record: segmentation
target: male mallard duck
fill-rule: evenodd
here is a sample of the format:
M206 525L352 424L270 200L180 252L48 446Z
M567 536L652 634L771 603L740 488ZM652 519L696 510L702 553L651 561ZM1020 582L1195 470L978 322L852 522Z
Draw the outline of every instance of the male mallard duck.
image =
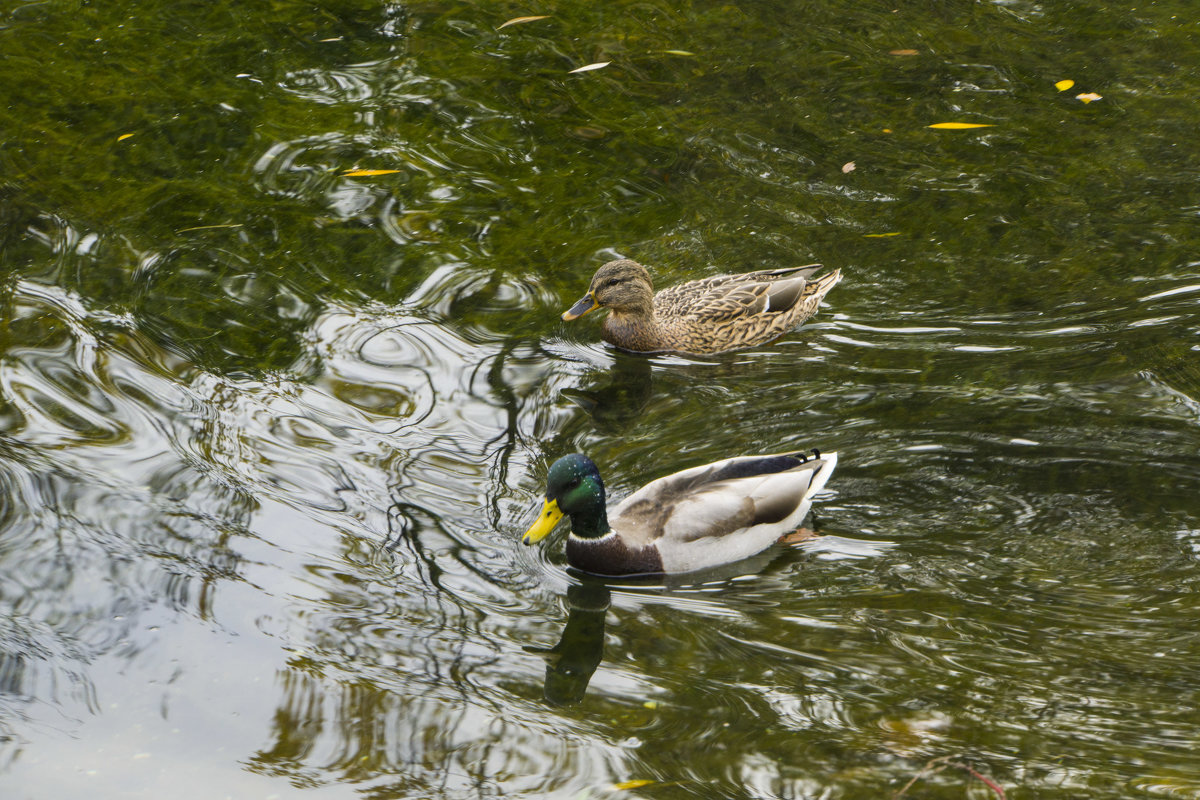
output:
M612 509L610 521L605 502L605 488L596 465L579 453L559 458L549 470L545 501L537 520L523 536L524 544L532 544L546 537L564 515L571 517L571 529L566 546L567 562L581 571L607 576L690 572L747 558L760 552L797 527L810 508L813 495L822 489L836 466L837 454L815 451L736 457L672 474L647 484Z
M814 280L809 280L821 265L766 270L701 279L670 287L655 294L649 273L644 266L627 258L604 263L595 273L585 296L561 316L569 322L601 306L610 310L601 332L604 340L618 347L635 352L673 351L697 354L709 354L764 344L784 334L813 315L827 292L842 279L837 269Z

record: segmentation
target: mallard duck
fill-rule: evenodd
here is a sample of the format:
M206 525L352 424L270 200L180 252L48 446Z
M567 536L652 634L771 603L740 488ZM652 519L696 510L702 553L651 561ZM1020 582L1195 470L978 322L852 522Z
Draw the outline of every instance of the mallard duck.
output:
M602 327L602 338L617 347L636 352L674 352L709 354L764 344L780 336L812 316L827 293L841 280L841 272L836 269L814 280L809 280L821 265L766 270L701 279L669 287L655 294L648 270L640 264L627 258L604 263L595 273L586 295L561 316L566 321L574 320L597 308L607 308L610 312Z
M678 472L650 482L610 510L606 510L605 488L596 465L584 455L574 454L559 459L550 467L544 503L536 521L522 537L527 546L545 538L564 515L570 517L571 529L566 545L567 563L584 572L609 576L691 572L747 558L762 551L798 526L809 510L814 495L823 488L837 464L837 455L814 450L731 458Z

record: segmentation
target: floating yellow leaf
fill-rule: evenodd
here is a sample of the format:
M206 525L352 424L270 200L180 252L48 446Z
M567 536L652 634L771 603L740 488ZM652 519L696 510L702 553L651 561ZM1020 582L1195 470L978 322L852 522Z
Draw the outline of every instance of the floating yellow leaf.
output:
M864 238L884 238L898 236L902 234L899 232L887 232L889 233L863 234Z
M666 54L682 56L695 56L695 53L685 50L671 49L659 51Z
M177 234L180 233L214 229L233 228L239 228L244 226L240 223L234 224L218 224L192 227L181 229L176 231Z
M612 62L598 62L590 64L575 69L568 72L568 74L572 74L585 72L600 69L607 66Z
M134 133L127 133L121 135L117 137L116 141L119 142L134 136Z
M344 172L342 176L351 177L376 176L398 173L402 170L396 169L357 169Z
M613 788L617 790L625 790L643 787L649 785L656 783L656 781L648 779L634 779L614 784Z
M961 130L988 127L992 127L992 124L971 123L957 122L945 122L928 125L928 127L936 129L953 130Z
M1054 85L1057 90L1061 92L1071 88L1075 85L1074 81L1069 79L1057 81Z
M597 126L578 126L571 130L572 134L581 139L597 140L603 138L610 133L607 129Z
M532 16L528 16L518 17L510 19L498 26L497 30L513 25L521 24L549 18L550 15L536 15Z
M1076 95L1076 99L1086 104L1102 99L1102 96L1096 93L1083 93Z
M899 56L914 56L919 55L919 51L914 49L895 49L888 52L890 55Z
M658 702L654 700L648 700L643 703L643 707L644 707L650 710L656 710L658 707Z
M841 171L846 174L855 170L856 168L856 163L852 161L846 163L842 166Z

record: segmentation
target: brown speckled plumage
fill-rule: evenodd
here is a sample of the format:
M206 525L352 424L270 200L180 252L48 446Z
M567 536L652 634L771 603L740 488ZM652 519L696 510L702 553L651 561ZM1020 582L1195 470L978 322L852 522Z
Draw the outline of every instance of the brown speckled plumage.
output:
M655 294L648 270L633 260L619 259L598 268L584 297L562 316L570 321L596 308L606 308L610 312L601 329L604 340L620 348L638 352L675 352L709 354L755 346L774 340L815 314L822 299L841 279L840 269L811 280L821 265L766 270L707 278L669 287Z

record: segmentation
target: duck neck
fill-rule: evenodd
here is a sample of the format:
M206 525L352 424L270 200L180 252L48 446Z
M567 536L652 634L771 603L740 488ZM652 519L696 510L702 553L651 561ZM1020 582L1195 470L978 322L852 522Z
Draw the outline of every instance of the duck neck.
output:
M610 532L603 495L585 507L570 514L572 533L575 537L585 539L597 539Z
M602 337L612 344L629 350L646 352L661 349L664 333L652 309L632 310L611 311L603 326Z

